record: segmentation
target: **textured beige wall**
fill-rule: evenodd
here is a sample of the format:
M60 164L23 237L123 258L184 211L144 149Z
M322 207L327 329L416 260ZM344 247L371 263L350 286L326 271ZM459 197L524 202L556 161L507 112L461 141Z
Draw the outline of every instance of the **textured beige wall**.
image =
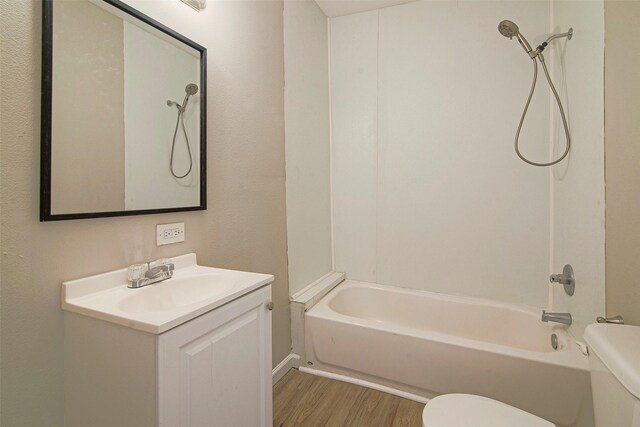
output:
M290 352L286 248L283 109L283 6L281 1L209 1L205 12L197 13L181 2L172 0L130 1L133 6L209 48L208 77L208 195L208 211L134 217L40 223L38 219L39 199L39 155L41 14L40 1L0 0L0 119L1 251L1 368L2 426L61 426L63 422L63 327L60 305L60 285L62 281L122 267L133 262L196 251L202 264L275 274L273 327L274 331L274 365ZM155 247L155 224L184 220L186 227L186 243Z
M622 314L626 323L640 325L640 270L638 261L640 257L640 52L640 0L605 1L605 150L606 190L606 303L608 316Z
M124 162L125 158L124 123L124 36L122 19L91 3L84 1L55 1L54 6L54 52L52 90L52 189L51 212L55 214L125 210L125 181Z

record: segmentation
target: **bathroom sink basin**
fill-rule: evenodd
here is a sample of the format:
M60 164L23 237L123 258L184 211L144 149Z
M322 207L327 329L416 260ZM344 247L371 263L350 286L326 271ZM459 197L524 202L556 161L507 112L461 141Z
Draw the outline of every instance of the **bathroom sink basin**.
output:
M197 265L196 254L188 254L172 258L175 268L172 278L161 282L134 289L127 287L127 270L123 269L63 283L62 290L62 306L63 310L122 325L131 328L155 334L159 334L227 303L272 282L274 278L270 275L221 269Z
M186 306L221 295L233 288L236 283L223 275L209 274L204 275L169 279L165 281L136 290L119 302L119 308L124 312L139 313L164 311Z

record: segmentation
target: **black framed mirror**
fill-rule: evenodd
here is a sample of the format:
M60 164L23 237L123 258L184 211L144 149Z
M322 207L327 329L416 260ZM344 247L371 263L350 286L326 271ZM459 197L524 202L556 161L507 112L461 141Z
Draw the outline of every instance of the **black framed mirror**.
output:
M206 209L206 49L118 0L43 0L42 64L40 221L48 221L163 213Z

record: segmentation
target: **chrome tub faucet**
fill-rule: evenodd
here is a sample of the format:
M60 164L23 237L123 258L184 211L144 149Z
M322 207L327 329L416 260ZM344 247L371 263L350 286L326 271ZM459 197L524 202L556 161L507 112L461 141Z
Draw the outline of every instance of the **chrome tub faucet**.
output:
M570 313L550 313L543 310L541 320L544 322L554 322L563 324L568 325L572 325L572 317Z
M135 264L129 267L127 272L129 288L139 288L166 280L171 278L175 269L175 266L170 259L165 258L143 264Z

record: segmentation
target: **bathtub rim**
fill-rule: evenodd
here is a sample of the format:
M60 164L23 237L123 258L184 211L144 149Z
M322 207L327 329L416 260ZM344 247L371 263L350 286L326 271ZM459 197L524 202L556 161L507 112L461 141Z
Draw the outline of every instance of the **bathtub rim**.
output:
M578 370L589 371L588 358L580 350L575 339L569 332L566 326L549 326L549 337L553 333L557 333L564 345L560 350L539 351L529 350L498 343L482 341L431 330L423 330L406 326L398 326L387 322L377 321L350 316L337 312L330 307L331 300L343 290L356 287L365 288L371 288L391 292L398 292L411 295L420 295L441 300L485 305L513 310L528 315L537 316L537 312L541 312L542 308L474 297L443 294L430 291L412 289L347 279L334 288L322 298L311 308L306 310L305 316L341 323L346 323L371 330L378 330L386 333L407 335L412 338L425 339L448 345L460 346L493 354L506 355L527 360L555 365Z
M398 285L388 285L345 278L342 282L338 284L313 306L317 305L334 297L337 292L341 289L349 287L356 287L371 288L407 294L425 295L435 299L454 301L461 301L469 304L473 303L487 306L510 309L514 311L535 315L541 317L541 311L545 308L525 304L513 303L474 296L450 294L406 287ZM565 325L558 325L559 328L568 329Z

